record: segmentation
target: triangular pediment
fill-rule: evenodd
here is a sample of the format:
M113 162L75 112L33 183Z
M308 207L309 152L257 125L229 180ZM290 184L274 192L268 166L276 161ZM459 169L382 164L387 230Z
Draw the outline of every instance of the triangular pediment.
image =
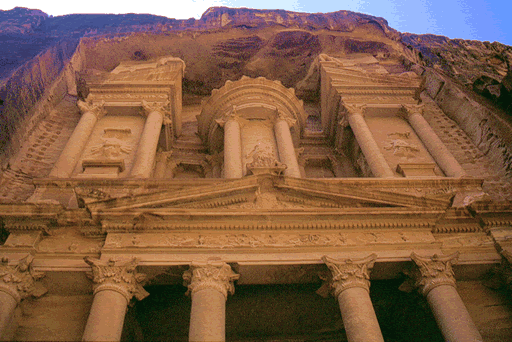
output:
M113 212L150 209L155 210L190 210L194 209L224 211L244 209L259 210L298 210L302 211L309 210L345 208L374 208L378 207L413 208L446 208L449 204L449 200L445 199L420 197L402 193L361 188L340 183L309 179L300 179L268 175L257 175L234 180L221 180L217 182L204 185L190 186L177 190L169 190L157 191L135 195L117 197L90 202L85 205L93 213L109 211Z

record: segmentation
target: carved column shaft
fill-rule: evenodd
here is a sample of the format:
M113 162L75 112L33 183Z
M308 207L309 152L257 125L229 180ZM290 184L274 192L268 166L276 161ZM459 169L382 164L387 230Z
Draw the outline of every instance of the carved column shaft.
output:
M475 342L483 340L478 330L472 320L462 300L456 290L451 264L455 262L458 257L458 253L447 256L442 256L435 255L431 258L423 258L413 253L411 257L418 267L420 273L416 275L416 285L426 298L438 325L446 341L460 341Z
M280 160L282 163L286 164L287 167L284 172L285 175L290 177L301 178L301 174L294 147L292 137L290 131L290 127L287 121L283 119L278 118L274 125L274 129Z
M355 260L350 259L345 261L332 259L325 256L322 258L331 271L332 275L332 287L335 296L338 300L339 305L348 340L351 342L382 342L384 341L371 300L369 296L369 270L372 268L377 256L374 253L365 259Z
M125 296L118 292L114 291L100 291L95 294L83 336L83 341L120 341L128 302Z
M425 146L441 168L448 177L461 177L465 175L465 172L457 161L449 151L425 119L418 108L410 109L412 108L405 108L408 112L408 116L407 118L410 124Z
M153 169L157 148L164 116L163 112L154 108L151 108L145 122L144 128L141 136L131 172L131 176L137 178L149 178Z
M59 158L57 162L50 173L50 177L67 178L71 176L80 157L99 118L100 117L105 114L102 103L98 105L94 105L80 101L79 100L78 105L83 113L78 124L74 130Z
M389 165L381 152L362 114L362 109L349 109L347 116L348 122L372 172L375 177L384 178L389 178L394 177L394 173L389 166Z
M189 289L187 293L191 295L192 299L191 317L189 335L189 341L225 341L225 304L228 294L234 294L234 288L233 281L239 278L239 275L233 272L230 266L222 262L201 264L194 263L189 270L184 273L183 277Z
M105 262L87 257L83 259L92 267L92 272L87 275L93 280L94 297L82 340L85 341L120 341L125 315L127 310L127 306L133 296L140 300L146 297L148 294L143 288L141 284L145 279L145 275L137 273L135 269L138 261L135 259L117 267L113 261Z
M243 174L242 161L242 154L241 131L239 122L237 121L235 117L230 117L224 124L224 178L242 178Z

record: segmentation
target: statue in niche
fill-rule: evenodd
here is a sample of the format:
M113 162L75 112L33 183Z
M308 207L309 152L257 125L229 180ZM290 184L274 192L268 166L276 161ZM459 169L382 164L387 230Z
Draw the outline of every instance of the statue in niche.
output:
M274 156L270 147L265 145L263 147L258 143L251 152L246 156L246 160L250 161L246 165L247 169L251 171L253 174L266 173L281 174L285 170L287 166L277 160Z

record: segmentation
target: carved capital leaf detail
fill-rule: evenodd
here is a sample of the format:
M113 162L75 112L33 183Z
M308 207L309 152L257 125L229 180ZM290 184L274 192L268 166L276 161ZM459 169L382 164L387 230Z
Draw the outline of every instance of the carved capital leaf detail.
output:
M412 275L412 279L414 282L414 286L424 295L426 295L435 287L443 285L455 286L455 280L452 265L456 263L459 256L459 252L454 253L446 256L436 254L431 257L422 257L412 252L411 258L417 266L417 271Z
M32 267L33 255L28 255L24 258L19 260L17 264L12 265L8 265L8 258L2 258L0 266L0 290L9 293L18 302L30 296L39 297L46 293L48 291L41 285L35 281L45 276L45 273L34 271Z
M425 107L424 104L402 104L402 110L403 114L407 117L408 116L416 113L422 115Z
M146 275L136 271L138 260L135 258L129 261L116 266L117 262L111 259L107 263L98 259L94 259L87 256L83 260L92 267L92 272L88 272L87 275L93 282L93 289L95 294L100 291L107 290L115 291L124 295L128 302L135 296L138 300L142 300L150 294L143 288L143 284L146 279Z
M99 118L107 114L105 107L105 101L102 101L94 103L91 101L85 102L80 100L76 103L83 115L87 112L93 113L97 118Z
M295 125L297 120L291 117L284 114L285 113L277 109L276 110L276 116L275 120L278 121L286 121L286 122L290 128L294 126Z
M323 279L330 282L330 286L333 291L336 299L342 291L354 287L361 287L369 291L370 283L370 271L374 264L377 258L377 254L372 254L367 257L362 259L355 259L339 260L331 258L327 256L323 256L322 259L331 271L332 279Z
M230 120L234 120L238 122L239 122L239 118L240 118L237 112L237 106L233 105L233 106L230 112L217 119L215 119L215 121L220 127L224 127L225 124Z
M367 105L362 103L353 104L349 104L343 103L341 104L345 107L347 114L347 115L351 115L355 114L364 115L364 112L367 107Z
M234 295L234 280L239 279L240 275L235 273L227 263L221 262L212 262L210 261L205 263L192 263L189 270L185 271L183 275L184 285L188 287L187 295L193 296L195 292L199 291L206 288L212 288L222 293L227 300L228 293Z
M169 113L169 107L170 103L169 101L161 102L151 102L144 100L142 100L142 109L141 113L143 116L147 116L151 113L156 111L157 112L161 113L164 117L170 120Z

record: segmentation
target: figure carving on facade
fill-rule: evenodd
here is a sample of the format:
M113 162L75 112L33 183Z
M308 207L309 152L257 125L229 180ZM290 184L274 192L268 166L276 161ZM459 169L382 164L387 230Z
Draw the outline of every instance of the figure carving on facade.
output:
M268 172L280 175L287 167L286 165L278 161L268 146L266 145L256 144L254 148L245 158L248 162L246 165L247 169L251 171L254 174L256 174L264 172Z
M408 158L414 158L416 155L420 150L417 146L404 140L400 139L393 139L392 141L388 143L388 146L385 146L384 149L393 151L393 155L395 155Z
M129 144L122 140L117 138L102 138L102 142L96 145L91 148L91 156L103 158L108 159L117 159L124 154L128 154L132 151L132 147Z

